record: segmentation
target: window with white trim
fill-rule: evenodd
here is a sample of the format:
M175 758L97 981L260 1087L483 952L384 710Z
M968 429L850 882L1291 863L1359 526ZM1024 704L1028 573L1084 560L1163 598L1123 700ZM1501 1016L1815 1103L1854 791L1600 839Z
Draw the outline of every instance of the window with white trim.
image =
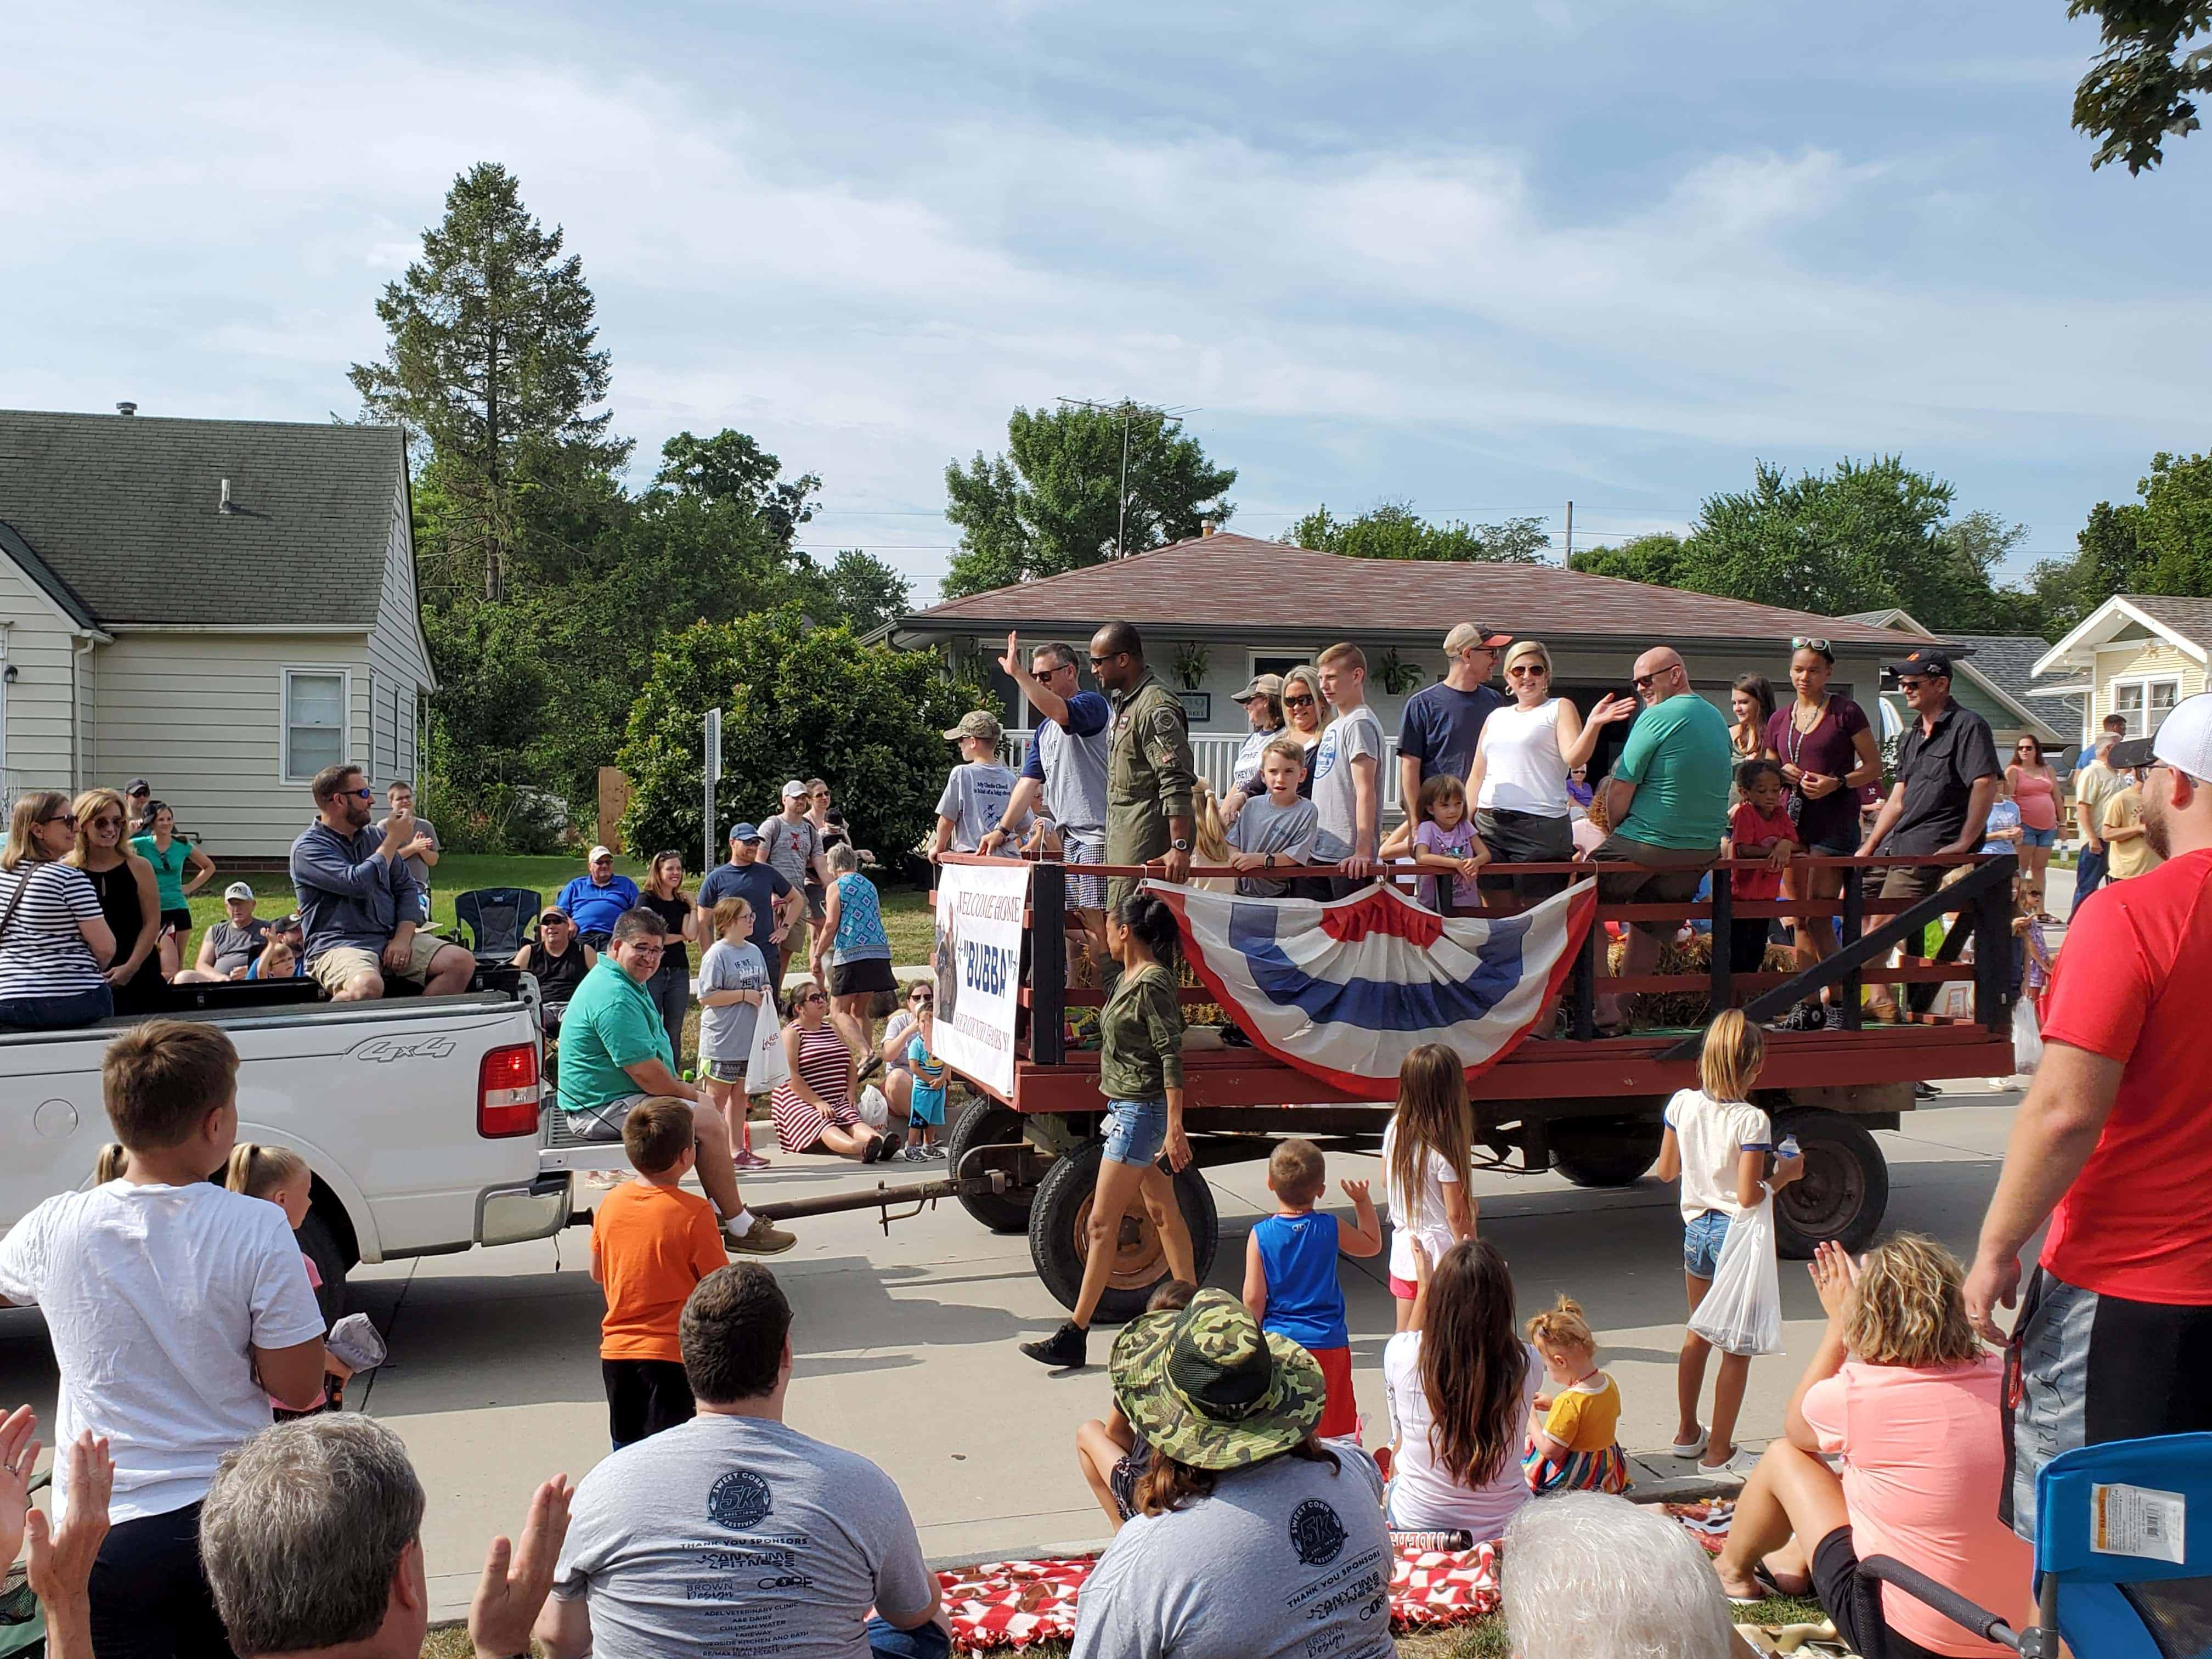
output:
M346 760L345 705L347 677L343 671L287 670L283 678L283 774L288 781L308 782L323 768Z
M2179 678L2154 678L2115 682L2113 688L2113 712L2126 719L2128 735L2131 738L2153 736L2180 698Z
M1312 663L1313 653L1286 655L1254 653L1251 657L1253 677L1272 673L1279 677L1286 675L1292 668Z

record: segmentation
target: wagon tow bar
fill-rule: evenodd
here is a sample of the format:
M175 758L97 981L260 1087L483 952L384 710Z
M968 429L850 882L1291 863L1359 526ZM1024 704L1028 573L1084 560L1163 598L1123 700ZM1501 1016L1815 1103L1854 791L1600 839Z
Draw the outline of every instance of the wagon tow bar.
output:
M973 1175L952 1174L941 1180L902 1186L879 1182L874 1188L780 1202L749 1204L750 1212L765 1220L772 1222L874 1208L879 1212L879 1225L887 1237L890 1221L911 1218L941 1199L1005 1194L1011 1186L1005 1169L992 1169ZM981 1153L1005 1148L981 1146L970 1148L960 1165L963 1169ZM893 1212L895 1205L909 1206Z

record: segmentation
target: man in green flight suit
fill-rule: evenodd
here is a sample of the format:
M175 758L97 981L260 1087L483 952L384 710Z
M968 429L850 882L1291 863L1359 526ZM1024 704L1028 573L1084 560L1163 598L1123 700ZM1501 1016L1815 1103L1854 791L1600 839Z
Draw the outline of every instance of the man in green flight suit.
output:
M1159 863L1165 879L1179 883L1188 878L1193 841L1193 789L1196 779L1186 714L1181 702L1146 665L1139 634L1129 623L1116 621L1100 628L1091 642L1090 660L1094 675L1109 698L1113 711L1107 769L1106 860L1110 866ZM1130 878L1115 878L1109 886L1109 908L1116 907L1137 885Z

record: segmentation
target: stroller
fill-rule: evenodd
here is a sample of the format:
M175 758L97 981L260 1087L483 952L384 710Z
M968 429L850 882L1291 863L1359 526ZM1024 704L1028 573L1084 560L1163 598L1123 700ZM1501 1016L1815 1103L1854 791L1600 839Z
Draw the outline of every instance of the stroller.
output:
M1999 1618L1891 1557L1875 1555L1861 1562L1861 1571L1895 1586L1983 1638L2020 1651L2026 1659L2058 1659L2061 1639L2078 1659L2194 1659L2212 1652L2212 1432L2101 1443L2069 1451L2046 1463L2037 1480L2035 1559L2039 1584L2036 1625L2018 1633Z

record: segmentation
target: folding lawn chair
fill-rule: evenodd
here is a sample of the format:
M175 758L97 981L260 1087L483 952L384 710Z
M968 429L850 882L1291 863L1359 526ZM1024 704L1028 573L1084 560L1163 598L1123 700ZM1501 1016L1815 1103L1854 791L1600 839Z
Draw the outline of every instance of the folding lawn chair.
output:
M2106 1443L2066 1452L2044 1466L2037 1483L2038 1620L2029 1632L2015 1633L2000 1619L1891 1557L1869 1557L1861 1569L1907 1592L1978 1636L2019 1650L2027 1659L2058 1659L2061 1638L2077 1659L2198 1659L2212 1651L2212 1432Z
M463 891L455 899L455 921L469 928L471 951L480 962L503 962L510 959L526 940L527 928L542 910L540 895L531 889L489 888Z

